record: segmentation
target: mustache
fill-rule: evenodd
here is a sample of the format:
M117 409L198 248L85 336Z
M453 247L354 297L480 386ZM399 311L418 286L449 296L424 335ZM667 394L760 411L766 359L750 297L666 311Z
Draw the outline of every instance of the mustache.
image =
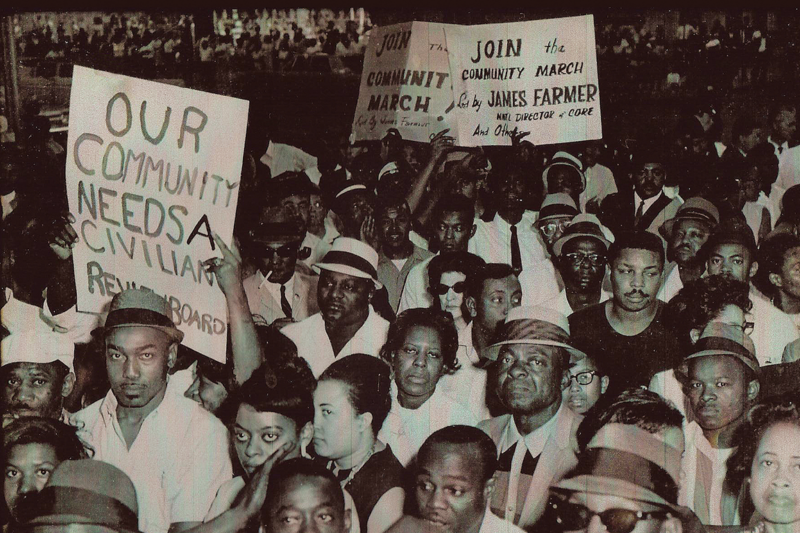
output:
M625 296L628 297L638 296L643 297L647 297L647 296L643 291L637 290L635 290L628 293L625 293Z

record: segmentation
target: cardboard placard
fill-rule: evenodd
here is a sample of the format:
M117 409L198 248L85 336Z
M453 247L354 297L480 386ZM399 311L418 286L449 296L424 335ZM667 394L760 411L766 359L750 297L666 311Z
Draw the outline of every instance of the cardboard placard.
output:
M414 21L373 29L366 50L358 101L353 124L354 141L382 139L389 128L396 128L404 139L428 143L433 135L451 126L450 121L453 99L447 47L445 43L445 24Z
M202 269L203 260L222 255L211 236L216 232L227 243L231 243L237 203L249 104L247 101L76 66L72 80L66 171L68 199L79 240L73 251L79 311L104 312L114 295L129 287L146 287L167 298L177 325L185 334L183 344L219 362L226 361L227 304L213 274Z
M597 139L602 137L593 15L575 17L471 26L448 25L444 28L449 54L455 105L453 121L457 126L452 132L461 146L510 145L512 131L531 132L525 139L536 145L543 145Z

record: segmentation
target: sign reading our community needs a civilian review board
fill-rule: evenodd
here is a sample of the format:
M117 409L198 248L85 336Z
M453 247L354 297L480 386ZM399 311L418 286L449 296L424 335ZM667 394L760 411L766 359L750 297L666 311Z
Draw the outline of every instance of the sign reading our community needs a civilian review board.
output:
M73 252L79 311L104 312L114 295L129 287L146 287L165 297L173 310L173 319L185 334L184 345L223 363L226 355L227 316L225 299L212 273L204 271L202 262L222 254L211 237L215 232L227 243L231 242L239 190L248 108L247 101L75 66L72 85L66 171L69 206L75 218L79 241Z
M433 134L447 127L460 146L510 145L512 131L530 131L529 141L539 145L597 139L602 137L593 16L588 16L473 26L447 25L417 22L386 27L371 38L367 49L359 99L353 127L356 139L380 139L390 127L395 127L409 140L427 142ZM447 71L442 68L442 54L447 58Z

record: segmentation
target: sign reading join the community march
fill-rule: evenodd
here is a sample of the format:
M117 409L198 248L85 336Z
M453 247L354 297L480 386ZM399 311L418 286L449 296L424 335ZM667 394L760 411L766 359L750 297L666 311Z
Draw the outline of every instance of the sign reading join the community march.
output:
M429 143L431 135L452 127L449 120L453 99L448 57L443 24L420 22L410 22L373 29L366 51L358 101L353 124L355 140L381 140L389 128L396 128L404 139Z
M248 109L247 101L75 66L72 84L66 172L70 210L77 219L75 226L79 239L73 251L79 311L103 312L114 295L129 287L146 287L165 297L173 310L173 319L185 334L184 345L219 361L225 361L227 320L225 299L212 274L201 267L206 259L222 256L211 235L217 233L227 243L231 243L239 188Z
M446 26L445 31L451 65L457 127L457 143L462 146L511 145L511 131L531 132L527 139L537 146L602 138L593 15L577 17L473 26Z

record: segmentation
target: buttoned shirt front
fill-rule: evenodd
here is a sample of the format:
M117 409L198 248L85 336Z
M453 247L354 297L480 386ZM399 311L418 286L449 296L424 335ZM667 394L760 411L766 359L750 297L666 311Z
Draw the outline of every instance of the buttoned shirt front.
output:
M386 287L390 304L395 312L397 313L403 291L408 277L413 268L434 255L433 254L413 244L412 254L406 260L401 269L398 269L392 260L382 253L379 256L377 271L379 281Z
M195 402L182 396L182 392L169 383L162 402L143 420L138 434L129 450L117 418L118 401L111 390L104 398L75 414L71 421L79 430L79 434L94 450L93 458L110 463L128 474L136 489L139 512L139 529L145 533L166 533L172 523L187 522L202 522L221 486L232 478L232 469L228 451L228 432L221 422Z
M277 302L281 303L281 287L285 287L285 296L291 308L292 304L296 274L293 274L288 281L282 284L278 283L273 283L265 279L263 281L261 285L272 297Z
M437 386L449 395L458 399L469 407L474 417L479 421L489 418L490 414L486 402L487 370L476 366L480 361L480 355L474 345L473 338L474 321L471 321L468 325L458 332L458 340L457 361L460 367L455 373L442 376Z
M491 223L475 218L476 232L469 242L468 251L480 257L488 263L499 263L512 264L511 235L511 225L497 213ZM547 253L535 224L538 214L533 211L525 211L520 221L515 225L520 249L521 262L523 271L533 268L539 263L547 259Z
M386 341L389 325L388 321L379 316L370 305L368 317L362 325L353 336L343 347L338 354L334 354L332 346L325 327L325 323L321 313L317 313L300 322L290 324L281 329L281 332L293 341L297 347L298 355L308 362L314 376L318 378L326 368L336 360L355 353L362 353L378 357L382 346Z

